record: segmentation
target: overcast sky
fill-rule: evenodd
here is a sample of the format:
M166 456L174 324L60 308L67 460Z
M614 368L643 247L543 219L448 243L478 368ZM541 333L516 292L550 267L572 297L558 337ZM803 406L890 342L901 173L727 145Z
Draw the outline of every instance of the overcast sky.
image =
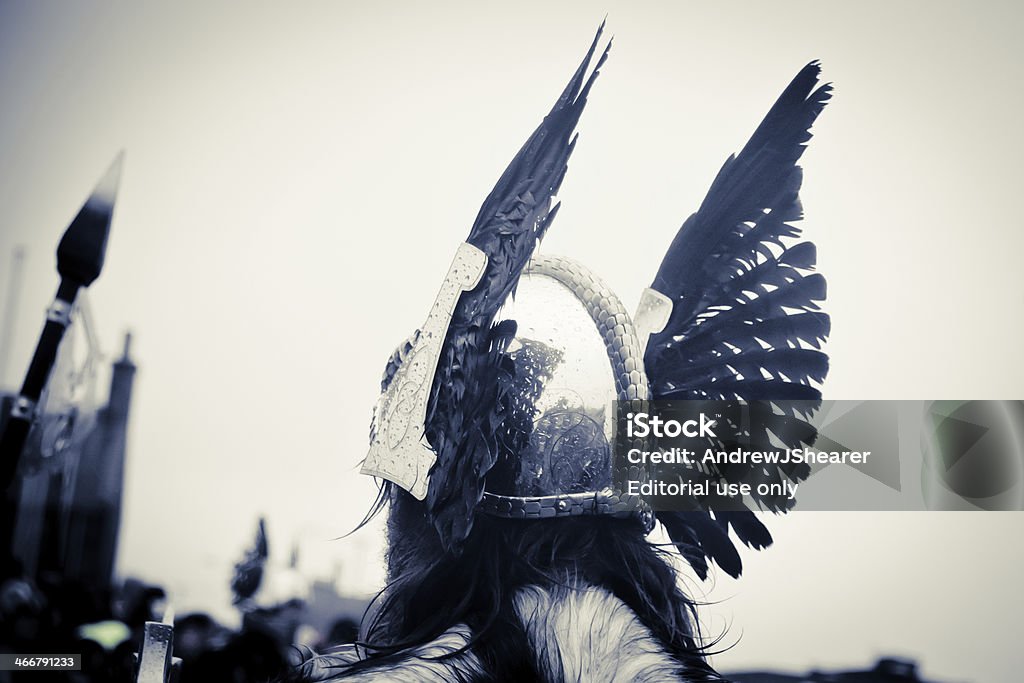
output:
M1024 363L1016 352L1024 306L1020 218L1022 11L1013 2L789 3L721 2L511 3L485 8L476 3L69 3L0 1L0 270L17 244L28 250L17 330L6 385L19 382L56 281L52 254L61 233L117 150L128 152L105 271L89 293L101 344L113 356L125 328L135 331L138 374L132 418L120 570L168 585L179 612L200 608L226 615L230 569L265 513L278 559L297 541L308 572L328 576L337 564L354 590L371 590L381 578L377 531L335 542L361 518L373 495L372 483L356 474L383 365L395 345L421 323L458 244L502 169L554 101L607 12L615 47L590 100L562 194L564 206L542 248L575 257L602 275L632 308L680 223L694 209L726 156L740 148L779 92L805 63L818 58L837 90L805 158L804 229L818 243L819 269L828 278L832 368L824 393L834 399L1022 398ZM720 668L862 665L887 652L922 657L925 674L963 680L1009 680L1018 645L1009 624L1024 607L1017 578L1024 521L1018 515L802 513L771 521L778 543L749 561L745 577L693 589L717 604L706 609L708 624L740 644L715 660Z

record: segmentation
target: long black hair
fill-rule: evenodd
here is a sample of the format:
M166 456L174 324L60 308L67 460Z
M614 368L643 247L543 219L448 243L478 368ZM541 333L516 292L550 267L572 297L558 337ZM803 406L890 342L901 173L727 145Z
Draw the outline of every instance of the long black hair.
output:
M386 485L381 494L389 500L387 565L389 582L369 607L361 629L360 644L370 656L349 668L352 672L398 661L410 650L430 642L454 626L464 624L473 636L467 645L451 657L469 649L496 680L527 680L541 677L532 667L535 659L514 610L513 597L522 587L535 586L547 589L596 587L605 589L627 605L662 647L679 662L692 680L721 680L705 659L714 643L704 643L697 620L696 603L683 593L667 549L648 542L636 520L597 516L536 520L501 519L478 513L474 526L460 552L445 551L428 520L422 504L397 487Z

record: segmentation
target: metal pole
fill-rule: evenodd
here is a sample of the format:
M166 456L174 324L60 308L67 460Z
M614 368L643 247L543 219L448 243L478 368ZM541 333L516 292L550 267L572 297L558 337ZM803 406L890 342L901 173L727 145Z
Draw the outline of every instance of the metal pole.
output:
M16 319L23 277L24 250L20 245L13 249L11 260L11 267L3 320L0 324L0 387L6 386L7 367L11 350L11 340Z

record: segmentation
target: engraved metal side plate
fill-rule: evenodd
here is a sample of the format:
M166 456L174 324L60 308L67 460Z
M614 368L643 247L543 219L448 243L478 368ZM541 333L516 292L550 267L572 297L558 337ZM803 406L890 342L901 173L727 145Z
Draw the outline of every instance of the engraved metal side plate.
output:
M453 312L462 292L471 290L478 284L486 268L487 258L484 252L465 242L459 248L417 340L392 379L387 391L382 394L376 412L378 423L370 449L361 469L361 473L383 478L399 485L420 501L426 497L429 471L437 456L424 438L426 414L430 392L441 352Z

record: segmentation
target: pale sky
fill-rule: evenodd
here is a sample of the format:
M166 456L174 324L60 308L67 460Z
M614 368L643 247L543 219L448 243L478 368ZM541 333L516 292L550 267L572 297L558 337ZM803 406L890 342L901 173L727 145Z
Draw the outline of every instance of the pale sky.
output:
M822 3L818 2L397 3L69 3L0 1L0 302L6 297L8 256L16 244L28 250L18 328L5 385L19 382L56 283L52 254L63 230L118 149L127 154L105 271L89 293L99 339L112 357L129 327L139 368L132 418L120 571L168 585L179 614L198 608L226 616L231 565L250 541L258 514L268 515L273 548L282 562L292 541L300 543L304 569L327 576L338 563L349 586L370 591L380 579L378 530L340 540L372 502L373 484L357 474L381 371L394 346L419 325L484 196L563 87L605 14L615 44L579 127L581 137L561 194L564 205L542 249L571 255L602 275L632 308L681 222L697 205L726 156L740 148L779 92L806 62L818 58L837 91L804 158L805 233L818 244L819 270L828 278L832 368L824 394L833 399L1021 398L1024 363L1016 353L1024 303L1019 257L1024 245L1017 204L1024 151L1022 10L1013 2ZM1024 519L1016 514L804 513L770 521L777 545L748 559L744 579L693 587L696 595L717 602L705 609L707 624L740 644L714 661L721 668L864 666L886 652L919 657L926 675L953 680L998 681L1016 679L1016 616L1024 607L1017 579Z

